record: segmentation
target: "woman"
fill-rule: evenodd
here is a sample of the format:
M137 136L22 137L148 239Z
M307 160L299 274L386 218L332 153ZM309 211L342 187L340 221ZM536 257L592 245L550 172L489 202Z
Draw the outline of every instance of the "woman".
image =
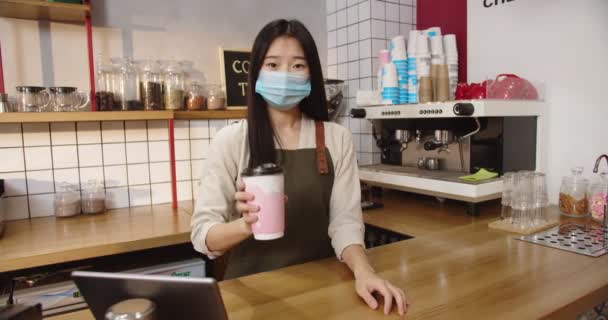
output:
M328 257L335 255L351 269L356 279L356 292L373 309L378 308L378 301L371 295L376 292L384 297L384 313L389 314L394 300L399 314L405 314L407 304L404 292L376 275L366 256L363 239L364 227L361 214L359 177L351 134L342 126L326 122L328 118L321 66L314 40L304 25L297 21L277 20L266 25L257 36L252 49L249 74L248 119L228 126L217 133L212 142L210 156L205 166L199 196L192 219L192 241L195 249L213 258L231 250L225 277L232 278ZM251 225L257 221L258 207L247 202L253 200L253 195L246 192L239 175L244 168L258 166L265 163L279 163L284 169L286 202L285 235L280 239L269 241L257 241L252 238Z

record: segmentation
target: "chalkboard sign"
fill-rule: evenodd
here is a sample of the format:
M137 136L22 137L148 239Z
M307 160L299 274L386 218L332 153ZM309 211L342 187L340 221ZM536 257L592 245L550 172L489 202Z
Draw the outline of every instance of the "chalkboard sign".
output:
M247 105L248 74L250 65L249 60L250 56L250 52L245 50L235 50L220 48L220 64L222 85L226 92L226 103L227 107L243 107Z

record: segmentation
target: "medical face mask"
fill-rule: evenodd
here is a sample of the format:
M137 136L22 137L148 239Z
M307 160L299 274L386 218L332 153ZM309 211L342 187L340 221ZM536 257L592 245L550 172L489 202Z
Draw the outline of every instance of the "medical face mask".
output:
M300 101L310 95L311 87L309 76L301 74L285 72L261 70L256 83L255 92L262 96L269 106L281 110L288 110L298 105Z

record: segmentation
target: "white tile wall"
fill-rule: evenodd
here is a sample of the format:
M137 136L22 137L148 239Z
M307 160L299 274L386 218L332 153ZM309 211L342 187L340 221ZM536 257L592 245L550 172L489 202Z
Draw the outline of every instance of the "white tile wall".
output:
M125 140L124 125L124 121L109 121L101 123L102 129L102 137L103 143L124 142Z
M106 207L112 209L129 207L129 192L128 187L121 187L117 188L106 188Z
M148 142L127 142L126 144L127 150L126 155L127 153L127 163L143 163L148 162L149 157L148 156Z
M14 220L25 219L29 218L29 213L28 196L20 196L18 197L9 197L4 200L6 217L5 215L5 220Z
M373 140L371 124L367 121L348 118L348 110L356 105L355 97L357 89L366 90L376 89L377 83L376 76L378 67L377 56L378 51L387 48L390 39L397 35L408 35L410 30L415 28L416 16L415 0L370 0L346 1L346 5L340 1L334 4L334 0L328 0L328 21L335 18L335 25L328 26L328 77L341 79L348 81L344 93L346 98L343 116L338 119L338 123L350 128L360 164L380 163L380 151ZM197 163L192 162L192 171L198 173ZM346 17L346 28L341 28L344 24L342 19ZM192 189L196 189L195 183Z
M25 172L9 172L7 173L0 173L0 179L4 179L5 187L5 196L18 196L27 195L27 191L26 178Z
M78 168L71 168L69 169L57 169L53 171L55 186L55 190L61 190L62 183L66 183L70 185L76 186L80 186L80 173Z
M171 182L170 166L170 162L157 162L155 163L150 163L150 182L154 184L155 183L162 183Z
M77 136L78 144L92 144L101 143L101 133L100 122L77 122Z
M53 159L53 168L57 169L58 168L73 168L78 167L78 149L76 145L61 145L52 147Z
M50 145L50 133L49 128L50 128L48 123L22 123L23 135L23 140L24 146L45 146Z
M116 165L114 166L105 166L104 169L105 184L107 188L114 187L122 187L128 185L127 170L127 165Z
M126 164L126 143L103 143L103 164L107 166L109 165L113 165Z
M137 185L150 184L150 163L144 163L142 164L131 164L127 166L128 170L128 179L129 185Z
M103 160L102 149L101 144L79 144L78 149L79 167L100 166L103 164Z
M44 147L26 147L24 151L25 152L26 170L33 170L52 169L53 163L52 165L51 150L50 146L46 146Z
M169 183L161 183L157 184L152 184L151 187L151 198L152 204L157 204L171 202L172 198L171 184Z
M21 128L20 124L0 124L0 135L3 139L0 139L0 148L11 147L21 147L23 144Z
M64 182L82 189L90 179L103 181L107 197L106 204L108 208L117 208L171 202L168 132L166 121L111 121L107 122L6 124L0 125L0 178L5 180L7 220L24 219L52 215L52 203L54 192L60 190ZM204 159L208 157L210 139L228 124L228 120L175 120L176 173L178 181L178 200L189 200L197 190Z
M76 124L73 122L59 122L50 124L51 128L51 139L53 145L73 145L77 144L76 137Z
M126 128L125 132L126 142L143 141L147 141L146 121L129 121L125 122L125 128Z

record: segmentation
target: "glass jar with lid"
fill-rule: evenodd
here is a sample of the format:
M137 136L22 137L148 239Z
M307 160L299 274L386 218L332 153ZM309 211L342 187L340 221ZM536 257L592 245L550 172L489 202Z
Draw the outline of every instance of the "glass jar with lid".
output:
M164 104L165 109L170 110L180 110L184 108L184 91L185 87L184 80L184 75L178 62L173 61L169 61L163 72L163 82Z
M194 80L189 86L186 95L185 101L187 110L191 111L204 110L206 109L206 99L204 91L204 87Z
M82 214L94 214L101 213L105 211L105 201L106 197L105 190L102 183L96 180L89 180L83 189L82 194L81 204Z
M582 177L583 167L576 167L571 169L571 175L563 177L559 197L559 207L562 214L571 217L583 217L588 214L586 197L588 185L588 180Z
M210 110L218 110L226 108L225 95L224 91L223 91L221 86L217 84L209 84L207 87L207 108Z
M120 66L118 77L118 89L120 97L120 102L121 110L125 111L128 110L143 110L143 105L139 99L138 84L138 78L139 76L137 68L134 61L130 58L125 58Z
M589 186L589 190L587 195L588 203L588 208L592 219L602 223L604 219L604 207L608 199L608 173L604 172L600 174L600 178Z
M81 211L80 200L81 202L79 189L74 185L70 184L66 182L61 182L59 190L56 194L55 192L54 201L54 215L57 217L69 217L74 216L80 214Z
M103 55L98 55L97 60L96 72L97 82L95 95L97 108L98 111L112 111L115 103L114 90L115 70L111 62L106 60Z
M143 62L140 69L139 90L142 104L145 110L163 110L163 102L161 78L159 62L149 59Z

